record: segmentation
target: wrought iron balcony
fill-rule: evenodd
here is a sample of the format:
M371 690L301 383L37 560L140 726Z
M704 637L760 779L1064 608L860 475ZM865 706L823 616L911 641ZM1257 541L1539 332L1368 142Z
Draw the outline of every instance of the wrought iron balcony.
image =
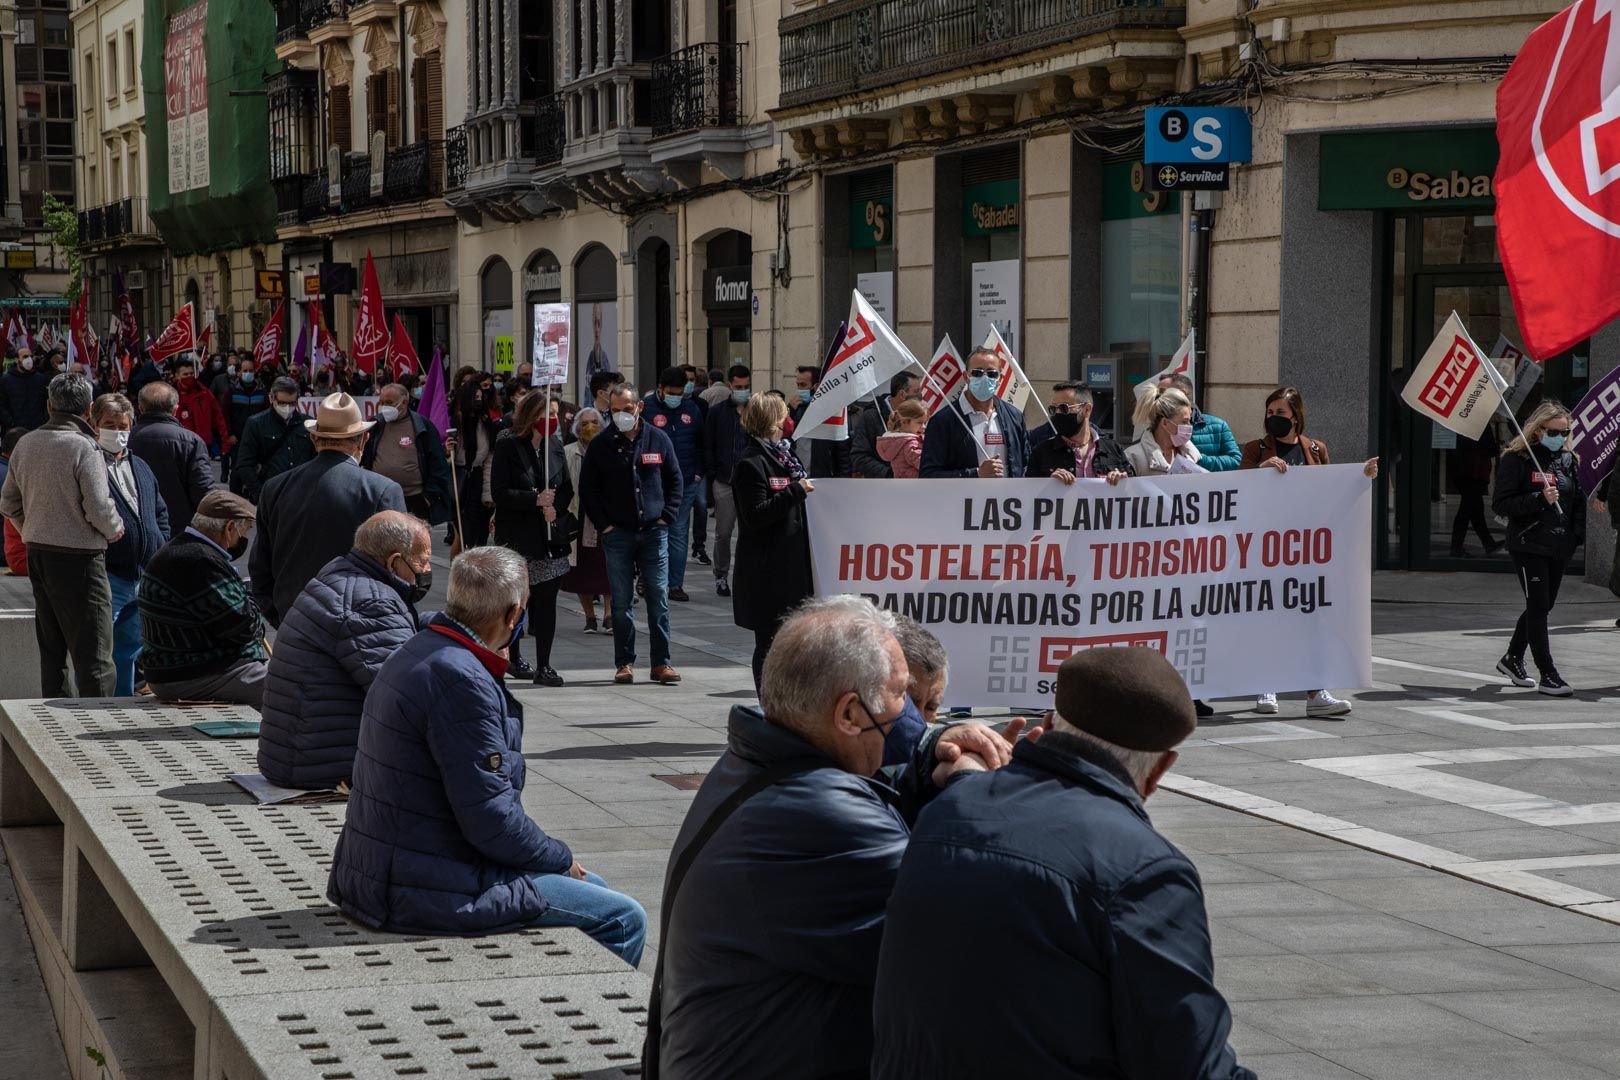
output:
M157 235L147 214L147 201L145 197L132 197L82 211L78 213L80 243L86 245L111 244L122 241L140 241Z
M350 211L369 206L373 201L371 193L371 157L369 153L351 153L344 156L342 167L341 187L343 210Z
M437 171L433 167L436 158L443 157L437 141L423 141L397 148L387 154L384 169L384 200L391 203L417 201L437 194Z
M468 138L465 125L457 125L446 132L445 153L446 189L451 191L465 188L468 165Z
M271 178L271 185L276 199L277 209L277 224L283 226L294 225L307 219L303 212L304 189L310 177L306 174L296 173Z
M105 238L104 221L104 208L97 207L79 212L79 242L86 244L99 242Z
M783 107L793 107L841 95L890 85L979 63L1004 60L1016 54L1116 29L1176 29L1185 23L1185 0L835 0L827 5L784 18L779 25Z
M336 18L342 18L346 16L348 4L345 0L297 0L299 7L299 18L304 34Z
M305 38L308 28L302 17L304 4L304 0L276 0L275 6L277 19L277 44Z
M300 220L307 221L326 216L329 212L329 178L325 169L310 174L304 179L299 207Z
M563 100L560 95L553 94L518 106L518 120L520 156L531 159L539 166L555 165L562 160L566 141Z
M736 126L740 121L742 85L742 48L741 44L701 43L674 52L653 62L651 92L651 129L655 137L706 128Z

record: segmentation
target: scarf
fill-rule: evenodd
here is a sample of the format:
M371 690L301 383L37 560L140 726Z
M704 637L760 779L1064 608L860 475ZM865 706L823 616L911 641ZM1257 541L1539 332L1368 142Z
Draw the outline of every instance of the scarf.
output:
M792 480L797 481L806 478L807 474L802 464L793 451L791 441L784 439L774 441L763 439L759 440L762 446L773 455L778 463L789 471Z

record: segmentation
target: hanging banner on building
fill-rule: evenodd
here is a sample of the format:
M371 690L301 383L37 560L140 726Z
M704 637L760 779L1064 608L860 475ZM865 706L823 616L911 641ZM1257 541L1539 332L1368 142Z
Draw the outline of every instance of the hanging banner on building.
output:
M566 386L568 379L570 352L570 306L564 303L541 303L533 305L532 386Z
M1015 354L1019 348L1019 331L1021 319L1021 294L1020 290L1021 262L1015 259L973 264L970 285L971 341L984 341L992 329L996 330Z
M1579 463L1579 479L1584 493L1591 495L1602 481L1615 467L1620 446L1620 366L1597 381L1574 409L1570 447Z
M208 81L204 33L207 19L207 0L202 1L170 17L164 48L165 100L167 121L168 189L171 195L208 185L210 181L208 119Z
M1323 466L1279 476L1270 470L1128 479L1116 488L1099 481L937 480L884 484L844 480L818 481L807 511L817 595L857 594L921 622L939 637L952 661L948 700L967 706L1037 706L1049 705L1058 665L1079 649L1140 645L1158 649L1177 667L1195 698L1221 698L1281 691L1370 686L1370 593L1372 484L1357 465Z

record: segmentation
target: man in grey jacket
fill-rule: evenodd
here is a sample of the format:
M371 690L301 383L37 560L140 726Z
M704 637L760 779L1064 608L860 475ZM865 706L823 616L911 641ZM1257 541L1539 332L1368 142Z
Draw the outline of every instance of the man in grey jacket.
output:
M14 522L29 549L29 576L34 598L43 695L48 698L72 696L67 669L71 658L78 697L111 697L115 690L115 668L112 655L112 598L104 560L108 543L123 537L123 522L109 492L108 471L88 421L93 397L92 384L80 374L60 374L50 381L47 397L50 419L17 443L0 496L0 514Z

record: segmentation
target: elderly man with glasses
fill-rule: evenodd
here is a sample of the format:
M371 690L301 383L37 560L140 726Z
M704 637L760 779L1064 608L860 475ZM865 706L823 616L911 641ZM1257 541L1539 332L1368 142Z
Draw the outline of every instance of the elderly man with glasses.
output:
M940 408L930 420L924 434L920 473L923 478L1024 477L1029 456L1028 436L1024 415L997 396L1004 360L992 350L978 349L968 356L968 385L955 404Z

